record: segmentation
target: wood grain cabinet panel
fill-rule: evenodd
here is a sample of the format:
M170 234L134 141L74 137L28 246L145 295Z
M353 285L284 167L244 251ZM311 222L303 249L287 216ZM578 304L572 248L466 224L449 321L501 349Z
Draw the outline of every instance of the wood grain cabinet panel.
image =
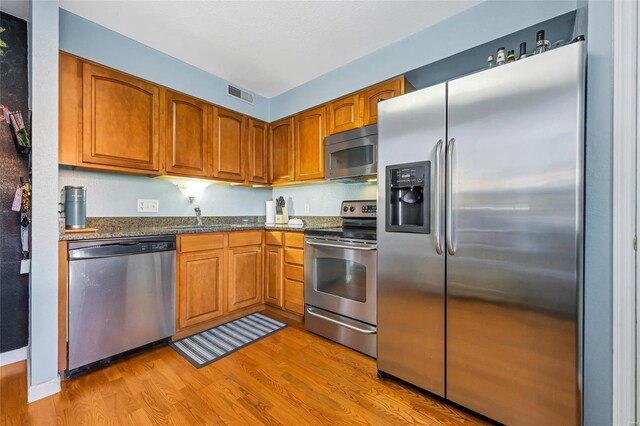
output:
M264 293L265 303L278 307L283 307L283 251L282 247L276 246L266 246L264 256L264 265L265 269L264 274Z
M245 178L246 124L247 117L239 113L220 108L214 108L213 116L214 116L213 130L214 146L214 154L213 158L214 166L213 177L221 179L244 182Z
M95 164L158 172L160 168L159 118L160 110L159 87L127 75L89 63L83 63L83 119L82 162Z
M165 114L166 119L165 136L165 149L166 155L165 166L167 173L191 176L205 177L210 175L212 147L210 145L210 137L208 127L208 104L193 98L169 91L166 95Z
M357 93L337 100L329 103L328 106L329 134L333 134L361 127L362 120L361 109L362 104L361 99L361 94Z
M268 183L268 177L269 173L268 164L268 124L249 118L248 123L248 173L247 180L251 183L264 184Z
M225 313L224 304L224 289L225 283L224 264L224 249L212 251L188 254L180 254L179 259L179 304L178 327L180 329L219 317Z
M228 254L229 265L228 270L229 277L228 284L228 308L229 312L248 307L253 305L262 303L263 299L263 289L262 246L250 246L248 247L229 249Z
M304 315L304 285L302 282L286 279L285 278L284 287L284 308L289 311L290 311L299 315Z
M377 122L377 117L378 103L384 100L402 95L405 91L405 83L404 76L375 85L364 91L363 99L364 105L364 109L363 126L373 124Z
M83 106L82 83L83 63L79 58L60 52L59 57L59 115L58 160L59 164L71 165L76 166L80 165L82 160L82 104Z
M303 112L295 117L295 141L294 145L295 159L295 181L301 181L320 179L324 178L324 138L326 134L326 108L323 106Z
M285 246L290 247L304 249L304 232L285 232Z
M270 125L269 135L269 177L270 183L275 184L292 182L294 178L294 118L292 117L275 122Z

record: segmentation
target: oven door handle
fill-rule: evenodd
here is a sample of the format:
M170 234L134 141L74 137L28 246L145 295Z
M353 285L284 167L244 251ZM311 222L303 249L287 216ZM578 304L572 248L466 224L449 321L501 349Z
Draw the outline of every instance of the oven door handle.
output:
M311 241L307 240L306 243L312 246L317 246L334 248L347 249L361 250L368 251L376 250L378 245L364 246L342 245L337 244L323 243Z
M371 330L363 329L334 319L317 313L315 309L311 307L307 307L306 312L311 315L316 317L333 323L350 329L357 332L365 334L376 334L376 329Z

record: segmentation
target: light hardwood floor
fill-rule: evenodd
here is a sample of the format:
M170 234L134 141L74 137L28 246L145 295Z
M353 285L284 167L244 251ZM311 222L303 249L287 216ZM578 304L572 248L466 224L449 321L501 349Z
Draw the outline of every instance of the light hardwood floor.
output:
M0 425L89 425L98 424L129 425L165 424L174 425L206 424L339 425L361 424L382 425L426 424L431 425L480 425L485 423L469 414L407 386L391 380L378 380L374 360L305 331L299 326L293 325L199 370L195 368L169 347L158 348L75 379L62 382L62 393L26 405L26 362L21 362L0 368Z

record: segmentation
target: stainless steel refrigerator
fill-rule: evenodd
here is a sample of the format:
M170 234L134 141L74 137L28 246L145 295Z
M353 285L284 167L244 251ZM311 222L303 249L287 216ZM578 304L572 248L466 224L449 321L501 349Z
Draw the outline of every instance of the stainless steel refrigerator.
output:
M379 106L378 230L378 338L377 359L379 374L397 377L505 424L577 424L581 422L583 206L585 43L576 43L382 102Z

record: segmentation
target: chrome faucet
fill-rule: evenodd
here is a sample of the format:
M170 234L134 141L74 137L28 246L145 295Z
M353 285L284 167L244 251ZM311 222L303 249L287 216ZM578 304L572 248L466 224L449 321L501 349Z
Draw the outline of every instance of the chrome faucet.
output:
M201 210L199 206L197 206L194 208L197 222L197 226L202 226L203 224L201 214Z

